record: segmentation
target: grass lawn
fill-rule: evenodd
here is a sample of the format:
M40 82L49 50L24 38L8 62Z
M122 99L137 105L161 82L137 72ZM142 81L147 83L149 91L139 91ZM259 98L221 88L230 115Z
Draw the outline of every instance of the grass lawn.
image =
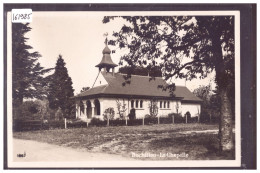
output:
M15 132L13 135L15 138L33 140L41 142L80 149L90 152L101 152L117 154L127 157L132 157L143 160L192 160L196 159L201 160L211 160L226 159L224 160L234 159L234 152L218 154L218 135L212 132L202 133L196 132L194 131L209 130L217 130L219 125L193 124L159 124L161 125L133 126L103 127L78 128L72 129L63 129L45 130L22 132ZM181 133L186 131L190 133Z

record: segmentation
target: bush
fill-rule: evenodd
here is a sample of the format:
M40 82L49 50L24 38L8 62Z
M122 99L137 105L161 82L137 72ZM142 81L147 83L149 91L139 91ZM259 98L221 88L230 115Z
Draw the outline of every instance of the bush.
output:
M67 124L67 128L80 128L87 127L87 123L83 121L79 120L76 120L72 121L74 120L70 121L68 119Z
M172 117L160 117L160 124L171 124L172 122Z
M58 120L50 120L47 124L46 122L46 126L48 126L48 129L57 129L55 128L61 129L65 128L64 120L56 121Z
M185 123L185 117L182 117L181 114L174 113L170 113L169 115L168 113L168 118L172 118L173 114L174 116L174 123Z
M151 118L153 117L149 114L147 114L144 116L146 118L144 119Z
M219 123L219 117L220 119L219 114L217 114L213 112L212 111L211 117L211 121L210 118L210 113L204 112L203 111L200 115L200 122L203 123Z
M151 117L145 118L144 123L146 125L154 124L158 124L158 118L154 117L153 117L149 116Z
M20 121L35 120L39 120L41 119L41 115L39 115L40 105L34 101L25 101L20 105L14 108L13 110L14 116L13 118L18 120Z
M188 119L188 123L197 123L198 121L198 117L197 116L195 117L190 117L190 119Z
M130 111L130 114L128 115L130 120L131 121L135 119L136 119L136 112L134 108L133 107Z
M126 121L121 119L118 119L114 120L110 120L109 125L112 126L122 126L126 125Z
M128 121L128 125L131 126L138 125L142 125L143 120L141 119L135 119Z
M26 131L35 130L39 130L43 128L43 124L41 120L14 120L13 125L13 130L16 131Z
M51 114L55 114L49 107L49 102L46 100L44 99L42 100L26 101L21 104L17 105L13 108L13 119L26 120L24 121L31 120L35 120L50 119Z
M93 117L91 120L90 125L95 126L104 126L108 123L105 121L103 121L97 118ZM111 120L110 119L110 121L111 121Z
M13 130L16 131L23 131L40 130L44 130L60 128L59 129L65 128L65 125L63 119L62 121L48 120L50 121L42 120L14 120L13 125Z

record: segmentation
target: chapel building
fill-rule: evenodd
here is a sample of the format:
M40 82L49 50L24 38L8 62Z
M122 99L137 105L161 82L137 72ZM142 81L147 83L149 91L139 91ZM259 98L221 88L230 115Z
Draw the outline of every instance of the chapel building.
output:
M136 111L136 118L143 118L145 115L150 114L150 106L151 100L157 100L158 116L167 116L171 113L179 113L183 116L189 111L192 117L199 116L201 109L201 104L202 100L197 97L185 86L176 86L173 97L169 90L165 91L157 87L160 85L167 85L166 81L161 77L156 77L155 80L150 80L149 76L132 75L130 79L131 83L125 84L125 80L124 76L127 74L116 73L114 68L117 66L111 59L111 51L106 44L105 48L103 50L103 56L101 62L96 66L99 70L97 78L92 88L75 96L76 106L76 117L85 121L90 121L94 117L102 120L104 111L109 108L113 108L115 112L115 119L120 117L117 106L118 104L125 105L126 110L124 114L128 115L133 107Z

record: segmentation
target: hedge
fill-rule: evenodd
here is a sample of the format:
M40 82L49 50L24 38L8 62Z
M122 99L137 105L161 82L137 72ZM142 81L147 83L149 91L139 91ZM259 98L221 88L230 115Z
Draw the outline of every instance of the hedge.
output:
M90 123L91 126L105 126L107 123L107 121L103 121L97 118L92 118L91 122Z
M57 121L53 120L46 122L45 122L41 120L14 120L13 125L13 130L16 131L25 131L40 130L44 130L60 128L64 128L64 121Z
M126 125L126 121L125 120L117 119L115 120L110 120L109 123L110 126L122 126ZM129 121L129 120L128 119L128 121ZM106 120L106 122L107 122L107 121Z
M82 128L87 126L87 123L79 120L75 120L77 121L67 121L67 128ZM63 121L63 125L64 127L64 123Z
M56 128L60 129L65 128L64 120L56 121L58 120L50 120L50 122L49 120L47 124L46 122L46 126L49 128L47 129L58 129Z
M172 117L161 117L160 120L160 124L169 124L174 123L172 121Z
M128 123L129 126L142 125L143 121L142 119L135 119L133 120L129 120Z
M16 131L40 130L55 129L61 129L65 128L64 121L64 120L59 121L53 120L49 120L48 122L44 122L41 120L15 120L13 124L13 130ZM186 117L182 117L181 115L176 114L169 114L168 117L160 117L160 124L169 124L173 123L172 116L173 115L174 115L174 123L186 123ZM80 120L67 120L67 128L80 128L87 127L87 124L87 123ZM91 122L88 125L91 126L107 126L107 121L105 120L101 120L96 118L92 118ZM109 120L109 126L125 126L126 124L126 120L122 119L117 119L115 120ZM144 124L147 125L158 124L158 118L156 117L149 117L144 119ZM132 120L128 120L126 125L131 126L142 125L143 123L143 119L134 119ZM198 122L198 117L190 117L192 118L188 118L188 123L194 123Z
M13 123L13 130L16 131L24 131L35 130L39 130L43 128L43 124L41 120L15 120Z
M150 118L146 118L145 117L144 122L145 125L158 124L158 118L154 118L148 117Z

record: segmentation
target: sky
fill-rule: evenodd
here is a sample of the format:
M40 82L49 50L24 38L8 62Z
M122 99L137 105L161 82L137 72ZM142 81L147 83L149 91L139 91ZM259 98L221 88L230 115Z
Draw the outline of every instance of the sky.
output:
M30 23L31 31L26 34L29 39L28 44L32 46L34 51L38 51L42 56L39 61L44 68L51 68L55 67L58 55L61 54L64 59L69 75L72 79L74 91L74 94L78 94L83 87L91 87L93 84L98 73L98 68L94 66L102 60L102 51L106 45L104 44L105 38L104 34L108 32L108 39L110 39L113 32L119 30L121 26L125 23L123 19L117 19L109 23L105 24L102 23L103 16L108 14L97 12L33 12L33 16L32 23ZM209 77L203 80L196 79L191 81L186 81L183 79L174 79L176 85L186 86L192 91L202 85L207 85L210 81L215 88L214 79L214 74L210 74ZM124 50L117 50L116 53L111 55L113 62L119 64L120 56L127 52ZM118 67L114 70L117 71Z

